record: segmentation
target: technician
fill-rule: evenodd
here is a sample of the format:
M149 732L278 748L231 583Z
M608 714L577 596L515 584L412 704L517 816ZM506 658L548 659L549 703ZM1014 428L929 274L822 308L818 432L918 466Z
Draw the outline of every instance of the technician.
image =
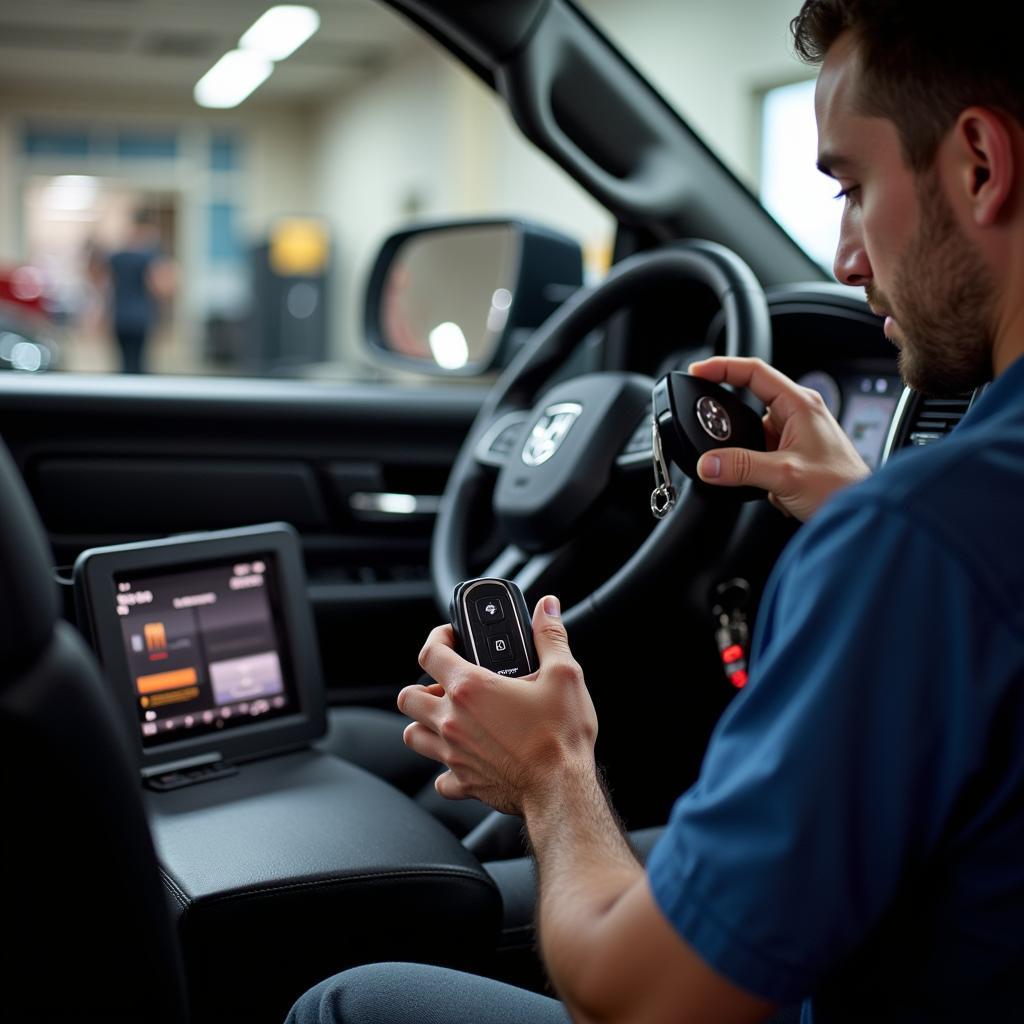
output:
M837 181L845 205L834 273L843 282L863 289L896 346L906 383L931 395L956 395L995 379L952 436L927 449L897 454L879 473L850 487L863 474L852 449L818 397L756 360L714 359L692 367L703 378L749 387L767 406L768 455L732 450L704 455L700 474L721 485L756 484L807 525L784 552L763 595L748 684L718 723L698 782L681 797L645 868L633 856L606 798L593 758L597 719L552 596L539 602L532 621L542 666L534 682L497 678L458 657L449 625L432 631L420 661L437 685L407 687L399 697L409 747L448 766L435 785L445 798L474 797L525 818L539 869L539 931L542 955L562 1003L486 980L413 965L372 965L331 978L299 1000L291 1020L488 1021L757 1021L804 999L804 1021L1010 1021L1024 1010L1024 298L1024 71L1003 5L981 0L954 20L943 7L917 0L807 0L793 24L797 52L821 66L816 95L820 168Z
M121 357L122 371L126 373L143 373L146 367L145 353L152 332L159 318L162 304L172 297L174 286L174 265L163 255L155 218L145 209L134 212L130 235L123 246L109 255L108 264L112 327Z

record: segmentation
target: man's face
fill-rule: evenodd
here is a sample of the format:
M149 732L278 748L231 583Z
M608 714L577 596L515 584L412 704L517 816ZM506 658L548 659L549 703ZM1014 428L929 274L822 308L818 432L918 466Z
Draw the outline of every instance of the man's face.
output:
M896 125L886 118L864 115L857 104L861 68L851 35L841 36L829 51L819 76L815 102L819 133L819 166L838 181L845 202L834 270L839 281L864 288L871 308L885 317L884 333L900 348L899 367L906 383L927 394L950 395L970 390L991 377L992 332L990 327L994 306L994 287L988 270L958 224L936 170L917 174L905 164Z

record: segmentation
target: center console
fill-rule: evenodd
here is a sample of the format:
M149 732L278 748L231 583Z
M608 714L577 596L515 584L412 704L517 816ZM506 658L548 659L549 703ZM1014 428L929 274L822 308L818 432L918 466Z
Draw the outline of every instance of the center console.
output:
M355 766L309 747L325 730L324 693L297 535L285 523L89 550L76 563L74 577L79 624L88 630L133 743L162 874L179 927L194 1021L281 1021L294 998L319 979L358 963L401 958L485 971L500 928L501 900L492 878L448 830L403 794Z

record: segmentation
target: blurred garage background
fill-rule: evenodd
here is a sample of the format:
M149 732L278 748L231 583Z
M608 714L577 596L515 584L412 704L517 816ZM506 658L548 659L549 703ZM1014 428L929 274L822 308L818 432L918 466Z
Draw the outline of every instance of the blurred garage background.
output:
M265 0L0 0L0 369L106 372L120 369L120 355L112 338L109 257L128 244L139 210L167 271L146 361L154 372L378 378L395 374L368 354L361 341L362 292L374 256L387 234L416 220L505 215L533 218L579 240L590 280L598 280L609 262L613 225L609 215L522 141L492 94L387 8L364 0L321 0L296 17L297 49L285 55L287 29L260 20L272 5ZM786 27L798 0L677 0L584 0L582 6L625 50L726 162L813 255L828 263L840 210L813 165L812 73L790 54ZM204 78L225 54L241 50L240 66L220 82Z

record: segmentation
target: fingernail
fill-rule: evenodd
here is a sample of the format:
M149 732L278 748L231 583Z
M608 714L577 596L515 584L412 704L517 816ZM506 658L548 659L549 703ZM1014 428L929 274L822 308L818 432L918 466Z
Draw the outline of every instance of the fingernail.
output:
M553 596L549 596L544 599L544 610L547 615L554 617L560 617L560 605L558 599Z
M721 473L721 461L718 456L709 455L702 457L698 466L698 471L700 476L705 479L714 479L719 477Z

